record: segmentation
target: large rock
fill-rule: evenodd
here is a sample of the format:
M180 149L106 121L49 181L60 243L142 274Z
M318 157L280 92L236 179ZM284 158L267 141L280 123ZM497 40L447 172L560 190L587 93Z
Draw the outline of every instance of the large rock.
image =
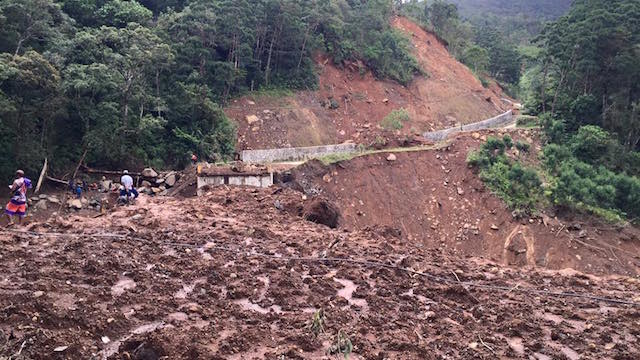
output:
M55 204L60 204L61 202L59 198L55 196L48 196L47 200L52 203Z
M103 180L105 181L101 181L101 190L104 192L106 192L110 191L113 183L111 180Z
M39 200L33 205L33 209L36 210L47 210L47 201L45 200Z
M143 180L141 184L143 188L150 188L152 185L149 181Z
M165 179L165 185L168 187L172 187L176 184L177 180L177 175L174 173L169 173Z
M150 168L145 168L142 172L142 176L145 177L150 178L154 178L158 176L158 174L154 169Z
M260 121L259 117L255 115L249 115L245 117L248 124L252 124L257 122Z
M68 207L75 210L80 210L83 208L83 204L81 200L79 199L70 199L67 203Z

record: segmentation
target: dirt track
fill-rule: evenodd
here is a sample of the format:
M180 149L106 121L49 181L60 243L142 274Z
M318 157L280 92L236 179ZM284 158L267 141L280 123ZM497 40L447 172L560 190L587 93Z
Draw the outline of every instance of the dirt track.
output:
M399 236L395 230L382 226L347 232L307 222L296 215L304 205L299 192L219 187L206 197L181 200L170 198L142 199L136 208L121 209L97 219L74 217L31 226L32 233L0 233L0 265L4 271L0 280L0 358L21 352L12 359L162 359L324 359L338 329L344 329L354 344L354 359L530 358L637 359L640 355L640 308L594 300L526 293L524 289L585 293L628 301L639 301L640 285L637 279L622 277L598 277L573 271L515 270L480 259L457 260L450 248L431 249ZM352 262L322 262L289 258L347 258L367 260L437 276L437 280L394 268L362 266ZM316 339L306 329L314 311L322 308L327 312L326 331ZM509 288L505 291L462 286L458 281Z

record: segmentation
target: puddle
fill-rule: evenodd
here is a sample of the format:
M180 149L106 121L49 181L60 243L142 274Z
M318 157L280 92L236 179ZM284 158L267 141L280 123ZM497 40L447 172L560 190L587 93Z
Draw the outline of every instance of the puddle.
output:
M366 299L353 298L353 294L357 288L357 286L353 281L345 279L334 278L334 280L345 287L337 291L337 295L342 297L346 299L350 305L360 307L364 311L368 311L368 305Z
M534 353L534 355L533 355L536 360L551 360L553 359L549 356L544 354L538 353Z
M263 282L264 286L259 295L258 301L261 301L265 299L267 291L268 291L270 284L270 279L267 277L259 276L256 278L262 282Z
M195 288L198 284L206 283L206 279L203 278L195 280L193 283L186 285L188 284L184 284L181 290L179 290L174 294L174 298L179 299L186 299L188 295L192 293Z
M269 308L265 308L261 306L250 301L246 298L233 301L236 304L241 306L244 310L257 312L263 314L267 314L272 311L277 314L281 314L282 310L281 306L275 305L270 306Z
M414 297L420 301L420 302L427 303L429 300L424 296L420 295L416 295L413 288L410 289L410 290L406 292L401 294L401 296L405 296Z
M525 348L523 344L523 340L520 338L515 337L517 338L511 338L507 339L507 341L512 350L518 354L519 355L524 356L525 352Z
M132 289L136 287L136 283L131 279L126 277L122 277L116 284L111 287L111 290L112 296L118 296L122 295L125 291Z
M175 313L171 313L167 316L167 320L170 321L179 322L183 322L188 320L188 316L186 313L180 312L173 312Z
M564 320L561 316L550 313L544 313L543 315L543 319L552 322L556 325L558 325Z
M197 249L197 251L201 254L204 259L208 261L213 260L213 257L206 251L216 246L216 244L212 242L207 242L207 243Z
M156 330L160 328L164 325L164 322L160 321L143 325L138 327L134 329L131 333L135 335L140 335L155 331Z
M72 311L77 309L75 296L72 294L55 294L55 296L51 296L56 298L56 299L53 304L54 307L65 310L70 310Z
M565 346L566 347L562 347L560 351L570 360L578 360L580 359L580 355L577 352L570 348Z

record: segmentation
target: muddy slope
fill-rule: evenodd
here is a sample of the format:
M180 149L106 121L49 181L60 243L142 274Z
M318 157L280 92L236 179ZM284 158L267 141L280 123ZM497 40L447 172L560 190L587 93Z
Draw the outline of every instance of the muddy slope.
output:
M407 88L393 82L376 80L369 71L359 72L363 64L353 63L341 68L336 67L325 57L318 57L319 86L317 91L304 91L285 98L254 97L250 96L233 101L224 111L238 124L238 149L308 146L343 142L349 140L365 144L370 144L385 138L401 135L418 135L424 132L482 120L501 113L507 109L500 99L503 95L499 89L485 89L468 68L453 58L433 34L426 32L406 18L394 18L393 26L406 34L414 45L414 55L428 76L417 76ZM383 118L393 110L405 108L411 117L397 134L390 134L379 127ZM327 106L332 101L340 107L331 109Z
M549 214L530 219L514 220L511 213L500 199L492 194L466 164L466 158L470 149L479 147L484 137L499 134L495 130L481 133L461 135L449 145L439 150L417 152L397 153L395 161L387 161L387 153L362 157L327 167L312 162L294 171L298 183L309 192L322 194L335 202L342 212L344 228L356 230L376 225L392 226L403 233L409 241L431 248L449 249L459 256L480 256L511 266L543 267L554 269L572 268L591 273L617 273L631 275L640 274L640 230L633 228L617 229L609 225L596 225L582 217L573 221L565 214L558 219ZM531 131L509 130L513 137L535 142L537 135ZM534 154L520 154L522 161L537 161Z
M0 283L0 356L27 359L325 359L338 330L345 330L355 347L351 359L536 358L632 359L640 357L640 314L636 306L529 292L523 290L585 293L630 302L640 291L637 279L618 277L601 278L570 271L557 272L508 269L484 260L454 260L449 249L429 250L383 226L349 233L308 222L289 212L304 205L299 192L221 187L205 197L182 200L169 198L141 199L137 207L121 209L97 219L72 217L31 226L32 233L0 233L0 265L4 271ZM307 330L314 311L323 308L326 314L325 331L316 338ZM334 258L343 257L381 263L385 266L366 266L355 262L311 261L308 257ZM459 281L501 287L505 290L461 286ZM401 270L421 271L428 277Z

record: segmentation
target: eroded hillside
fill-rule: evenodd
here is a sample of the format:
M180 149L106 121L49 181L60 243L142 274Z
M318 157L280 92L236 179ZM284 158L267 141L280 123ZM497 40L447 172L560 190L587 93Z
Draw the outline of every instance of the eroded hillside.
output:
M482 120L503 112L508 107L501 101L502 93L497 87L485 88L469 69L451 56L444 45L432 34L427 32L406 18L398 17L393 20L393 26L408 36L414 47L414 55L427 76L417 76L407 88L393 82L377 80L361 63L349 63L343 68L338 68L326 57L317 57L319 86L317 91L304 91L282 98L248 96L233 101L224 111L238 124L238 149L308 146L343 142L349 140L369 145L395 132L405 135L419 135L424 132ZM410 119L402 124L402 129L383 129L382 121L392 110L405 109Z

